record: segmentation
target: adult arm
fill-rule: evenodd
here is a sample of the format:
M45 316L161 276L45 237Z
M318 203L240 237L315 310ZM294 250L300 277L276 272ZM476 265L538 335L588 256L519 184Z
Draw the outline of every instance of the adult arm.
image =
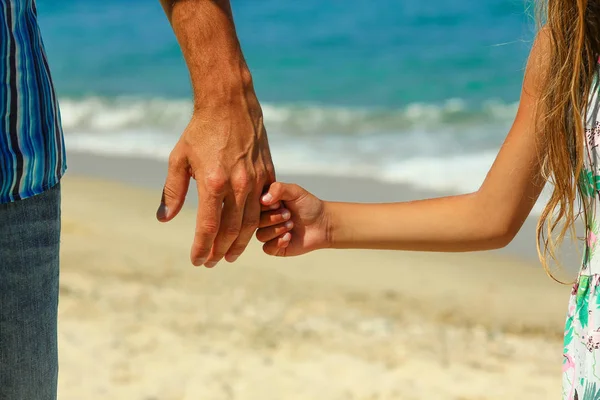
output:
M236 32L229 0L160 0L179 43L188 68L193 90L194 104L191 120L170 155L167 179L157 217L162 222L168 221L177 215L183 205L191 177L196 180L199 202L194 240L191 251L191 260L194 265L212 267L225 256L232 263L244 250L258 225L260 214L259 198L265 186L276 180L260 105L255 93L250 72L243 56Z

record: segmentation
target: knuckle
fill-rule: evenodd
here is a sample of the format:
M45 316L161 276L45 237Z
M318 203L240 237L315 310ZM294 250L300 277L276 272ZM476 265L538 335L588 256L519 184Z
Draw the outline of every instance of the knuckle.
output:
M209 239L217 234L219 229L219 225L216 221L210 220L205 220L201 225L197 231L196 236L201 240L205 240Z
M247 230L251 230L253 231L257 229L261 220L257 217L250 217L245 219L242 223L242 229Z
M277 193L281 192L282 188L283 188L282 183L277 181L278 182L274 182L270 185L270 189Z
M232 177L232 185L235 191L239 193L245 193L249 192L255 178L255 172L243 171L238 173Z
M206 187L210 194L217 195L223 194L228 184L228 180L225 174L219 171L214 171L208 173L205 177L205 183Z
M224 233L225 236L229 238L234 238L238 236L239 236L240 231L240 227L233 225L225 228Z

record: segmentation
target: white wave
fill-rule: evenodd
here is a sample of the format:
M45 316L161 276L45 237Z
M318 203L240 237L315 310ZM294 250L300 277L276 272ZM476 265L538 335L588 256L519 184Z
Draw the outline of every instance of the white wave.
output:
M169 155L176 142L178 137L155 132L126 131L115 133L89 133L65 134L65 143L68 150L111 156L134 157L144 157L163 161L168 160Z
M110 132L126 130L148 128L161 129L181 126L185 126L191 114L192 106L190 102L186 100L140 99L130 99L126 98L108 99L97 97L89 97L81 100L67 99L61 99L60 104L62 121L64 130L69 133L80 132Z
M462 128L468 126L509 122L516 112L516 105L490 100L483 102L478 109L470 109L462 99L451 99L440 104L413 103L398 109L380 109L324 106L312 104L272 104L266 103L262 105L266 128L291 135L320 135L324 133L345 134L355 134L394 133L417 129L435 130L441 127L451 127ZM112 132L117 130L150 129L176 133L184 128L192 114L192 102L184 99L174 100L169 99L117 98L86 97L82 99L65 98L60 100L64 128L66 132Z

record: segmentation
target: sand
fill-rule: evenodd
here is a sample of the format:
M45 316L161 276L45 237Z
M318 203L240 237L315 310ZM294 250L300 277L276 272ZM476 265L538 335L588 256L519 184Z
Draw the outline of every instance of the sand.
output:
M63 181L63 224L61 290L59 321L60 359L59 399L63 400L98 399L156 400L195 399L328 399L559 399L562 358L561 338L569 287L553 283L535 263L496 253L432 254L404 252L326 251L292 259L269 258L255 241L236 264L222 263L212 270L193 267L188 260L195 220L194 208L187 208L170 224L160 224L153 218L161 192L70 173Z

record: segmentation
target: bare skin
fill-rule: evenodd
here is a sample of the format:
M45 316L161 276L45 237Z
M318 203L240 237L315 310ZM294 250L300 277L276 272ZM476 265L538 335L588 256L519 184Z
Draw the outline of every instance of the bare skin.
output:
M174 218L183 206L191 177L195 179L199 201L195 235L190 256L192 263L197 266L214 267L222 258L232 263L242 254L258 226L261 209L259 199L266 186L276 179L260 105L255 93L251 77L237 38L229 0L160 0L175 33L189 70L194 96L194 111L190 122L170 155L168 173L157 217L160 222L167 222Z
M479 190L474 193L415 201L386 204L361 204L324 202L297 185L275 182L261 200L266 207L281 201L286 205L284 209L263 212L257 237L264 244L263 249L268 254L278 256L294 256L324 248L350 248L453 252L484 250L500 248L510 243L525 221L540 194L545 182L541 174L535 130L534 111L538 99L540 76L543 70L543 55L549 44L547 34L542 30L534 44L525 75L518 112L512 127L497 157ZM288 214L292 217L284 218Z

